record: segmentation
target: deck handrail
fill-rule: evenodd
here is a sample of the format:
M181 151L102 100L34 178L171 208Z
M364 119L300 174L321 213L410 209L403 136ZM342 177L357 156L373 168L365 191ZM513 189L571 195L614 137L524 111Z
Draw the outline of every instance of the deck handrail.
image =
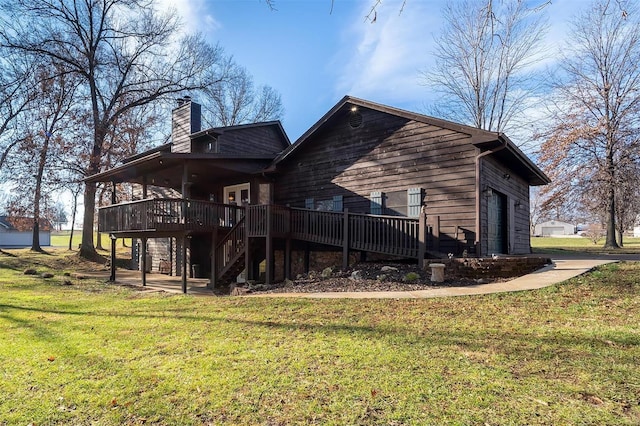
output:
M139 200L100 207L98 211L99 218L98 227L98 232L118 232L160 230L164 229L181 230L208 229L219 227L231 227L244 216L244 207L202 200L175 198L148 198L143 200Z
M341 247L346 250L360 250L414 258L420 258L424 253L426 241L426 227L424 214L419 217L410 217L356 213L345 211L322 211L273 205L248 206L248 237L278 236Z

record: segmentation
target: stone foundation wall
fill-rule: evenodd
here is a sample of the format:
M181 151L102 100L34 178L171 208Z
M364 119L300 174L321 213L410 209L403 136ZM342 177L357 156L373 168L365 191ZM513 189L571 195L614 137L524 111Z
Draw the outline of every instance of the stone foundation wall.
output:
M552 263L550 258L544 257L500 257L496 258L464 258L442 259L425 259L425 270L430 271L428 264L433 263L445 263L445 277L450 278L456 277L477 279L482 278L510 278L525 275ZM342 266L342 252L322 251L311 251L309 270L314 271L321 271L327 267L332 267L336 270L340 270ZM292 251L291 268L292 278L304 273L304 250ZM274 273L276 282L284 280L284 251L275 251L275 263L276 267ZM392 265L396 260L405 263L406 259L399 258L395 259L385 256L367 253L367 262L386 262ZM351 252L348 265L352 266L360 261L360 252Z
M521 276L535 271L547 265L552 263L551 258L541 257L505 257L496 259L490 258L458 258L435 261L430 261L425 263L426 267L431 263L444 263L446 276L451 277L480 278L508 278Z

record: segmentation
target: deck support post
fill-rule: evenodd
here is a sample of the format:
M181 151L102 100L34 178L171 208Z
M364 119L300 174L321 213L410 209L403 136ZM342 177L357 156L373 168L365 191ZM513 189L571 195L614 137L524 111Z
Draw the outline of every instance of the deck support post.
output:
M217 228L212 234L210 258L211 260L211 271L209 284L206 286L210 289L214 289L217 285L217 277L218 273L216 260L217 260L216 252L217 242Z
M111 254L110 277L108 281L115 282L116 278L116 236L113 234L109 234L110 239L111 243ZM111 203L112 205L116 204L116 183L112 181ZM98 235L100 239L100 234L98 234Z
M187 244L188 240L186 235L183 235L182 238L182 269L181 279L182 283L182 291L185 295L187 292L187 275L188 271L187 252Z
M116 239L115 235L111 234L110 233L111 249L111 258L110 263L111 261L110 270L110 276L109 281L114 282L115 282L116 278Z
M245 223L245 228L243 242L244 246L245 258L244 265L245 263L245 284L250 280L255 279L253 272L253 258L251 254L250 245L250 239L249 234L251 227L254 223L255 219L255 211L248 206L245 206L245 215L244 219Z
M419 216L418 231L418 267L423 270L424 265L424 261L426 250L426 215L424 211L421 211Z
M147 259L147 239L148 238L145 237L141 238L141 268L142 286L146 286L146 281Z
M291 279L291 269L292 243L291 238L287 237L285 245L284 271L284 275L286 279Z
M268 204L266 214L266 235L265 239L266 251L265 284L269 285L272 283L273 277L273 239L272 234L271 211L271 205Z
M349 263L349 216L348 209L345 207L343 217L343 233L342 256L342 270L344 271L348 269Z
M441 251L440 250L440 216L434 216L433 219L432 229L433 241L433 250L437 252Z
M147 185L147 178L145 174L142 179L142 198L145 199L146 199L148 195L147 192L148 192Z

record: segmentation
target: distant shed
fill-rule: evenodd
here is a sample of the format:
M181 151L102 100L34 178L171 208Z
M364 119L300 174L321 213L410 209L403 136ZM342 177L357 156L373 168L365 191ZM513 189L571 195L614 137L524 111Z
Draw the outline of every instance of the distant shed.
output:
M20 216L0 216L0 247L11 247L15 248L26 247L32 246L33 218ZM51 225L49 221L41 218L39 222L40 246L51 246Z
M555 220L551 221L544 222L535 226L534 235L537 236L560 236L575 235L575 227L573 224Z

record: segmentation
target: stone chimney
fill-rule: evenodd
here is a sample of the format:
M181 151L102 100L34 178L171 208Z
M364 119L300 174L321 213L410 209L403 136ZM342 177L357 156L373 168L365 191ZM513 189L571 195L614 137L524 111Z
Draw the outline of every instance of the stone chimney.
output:
M171 152L184 153L191 153L192 151L190 135L201 130L201 105L191 101L190 96L186 96L177 100L177 107L172 112L172 143Z

